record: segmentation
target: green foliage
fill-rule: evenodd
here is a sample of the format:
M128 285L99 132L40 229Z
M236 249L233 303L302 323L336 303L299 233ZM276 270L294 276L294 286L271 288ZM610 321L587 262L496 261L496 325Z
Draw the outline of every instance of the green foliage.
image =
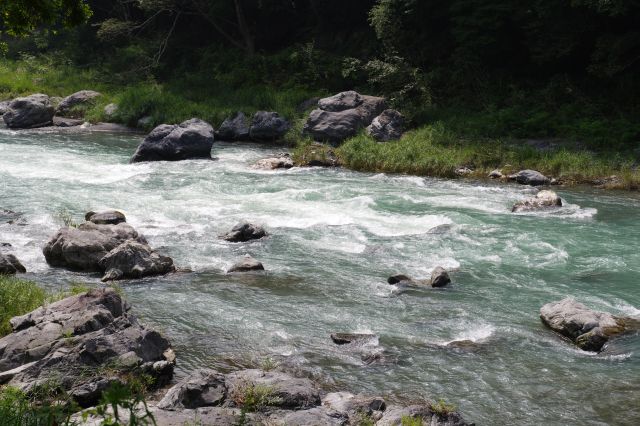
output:
M423 426L424 424L423 419L420 417L416 417L406 416L406 415L401 417L401 426Z
M9 321L12 317L22 315L31 311L44 304L48 297L47 292L32 281L24 280L10 276L0 275L0 337L1 337L11 332L11 327Z
M436 402L430 402L430 409L436 414L441 417L445 417L454 412L456 409L455 405L446 403L442 398Z
M241 408L244 412L257 412L263 410L268 407L280 404L282 400L277 396L273 387L264 385L249 383L243 383L236 387L232 395L232 399L235 405Z
M144 394L146 387L134 384L125 384L118 382L114 382L108 389L103 392L100 403L96 408L86 411L83 415L91 415L98 416L102 421L101 425L110 426L117 426L126 424L130 426L151 425L156 425L155 419L146 402Z
M52 0L44 1L22 0L4 0L0 5L0 30L4 30L8 34L12 36L25 36L33 31L37 28L44 25L50 26L61 25L69 27L85 22L91 15L91 11L85 0Z
M56 213L57 219L59 219L64 226L69 227L77 228L79 224L76 222L72 212L71 212L67 209L61 209Z
M6 386L0 388L0 423L4 426L30 426L53 425L67 426L74 424L70 419L72 413L80 408L60 392L56 384L51 382L46 382L34 388L28 395L17 388Z

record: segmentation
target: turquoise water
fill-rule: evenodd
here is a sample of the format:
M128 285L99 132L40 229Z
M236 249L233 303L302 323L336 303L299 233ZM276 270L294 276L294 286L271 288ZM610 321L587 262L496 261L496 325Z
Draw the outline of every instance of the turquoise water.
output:
M511 214L510 205L532 193L528 187L320 169L293 169L286 171L257 171L250 165L279 149L247 144L215 143L215 161L127 164L141 136L129 135L0 132L0 207L23 212L26 225L0 224L0 242L10 242L33 278L56 288L71 280L99 284L99 277L48 268L40 249L61 224L60 211L71 211L79 222L85 211L112 208L124 210L130 223L147 236L152 246L173 257L177 265L193 271L121 284L136 314L168 335L177 350L180 376L202 364L226 370L259 364L267 358L317 378L327 387L372 393L403 400L425 396L453 402L468 420L485 425L573 425L640 424L640 337L634 335L614 341L601 355L582 352L542 327L538 317L540 305L570 295L593 308L640 317L640 199L637 194L559 189L566 206L553 213ZM385 283L389 275L401 272L422 279L438 264L452 270L453 284L445 289L416 289L403 292ZM242 219L263 224L272 236L250 244L230 244L216 238ZM380 339L354 351L331 344L330 332L374 332ZM246 252L265 263L266 274L228 276L223 271ZM455 340L473 340L477 346L471 350L446 348L446 344ZM361 357L376 354L377 361L367 365Z

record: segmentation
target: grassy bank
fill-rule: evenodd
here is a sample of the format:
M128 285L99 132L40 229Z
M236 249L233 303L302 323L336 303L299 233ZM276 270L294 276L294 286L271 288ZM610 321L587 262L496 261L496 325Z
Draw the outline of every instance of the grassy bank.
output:
M638 139L640 135L640 123L629 116L605 117L597 106L569 104L547 109L538 102L522 103L499 107L492 106L472 111L449 107L426 107L409 115L422 117L399 142L377 143L364 135L360 135L344 143L336 152L341 164L354 170L399 173L454 178L456 169L466 167L472 170L471 177L484 177L496 167L506 173L526 168L536 169L568 184L602 182L612 175L618 178L606 181L606 186L622 189L638 189L640 184ZM286 82L275 83L261 82L254 76L247 85L231 75L208 76L206 72L196 71L162 82L151 79L132 80L130 84L116 82L103 72L75 67L51 56L25 57L20 61L0 60L0 100L41 91L52 96L64 96L81 89L94 89L104 94L95 105L86 112L86 118L93 122L105 120L104 105L114 102L120 107L113 120L134 127L140 117L151 116L147 129L161 123L176 123L195 116L210 122L216 127L231 113L239 110L249 114L259 110L274 110L297 123L286 142L298 145L297 153L304 152L308 143L299 136L304 115L298 106L310 97L328 95L326 91ZM540 139L552 141L542 149L534 143L529 145L522 139Z

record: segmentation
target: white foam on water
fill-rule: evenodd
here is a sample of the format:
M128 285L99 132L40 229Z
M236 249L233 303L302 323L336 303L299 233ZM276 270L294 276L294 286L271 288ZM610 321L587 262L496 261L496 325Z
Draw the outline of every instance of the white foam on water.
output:
M447 345L456 342L467 340L477 343L482 342L487 340L494 335L496 329L493 325L489 324L484 324L472 327L461 332L455 335L453 339L446 341L442 342L442 345Z

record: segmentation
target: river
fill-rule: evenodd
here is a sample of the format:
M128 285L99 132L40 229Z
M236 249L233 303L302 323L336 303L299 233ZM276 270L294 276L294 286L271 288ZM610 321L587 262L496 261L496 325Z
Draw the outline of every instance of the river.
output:
M0 242L9 242L29 272L26 276L55 289L77 280L99 286L99 276L48 268L40 249L61 224L61 212L72 212L79 222L86 211L116 208L125 212L129 223L146 236L152 246L192 271L120 284L140 319L165 333L177 349L179 377L202 365L226 370L260 364L267 359L320 379L325 386L404 400L422 396L440 398L455 404L466 419L484 425L575 425L640 424L640 340L637 335L615 340L602 354L584 353L544 328L538 317L541 305L570 295L591 307L623 315L640 316L640 199L639 194L558 188L566 206L548 213L511 214L510 205L532 194L530 187L484 182L443 180L408 176L359 173L341 169L295 168L284 171L261 171L250 168L255 161L280 149L250 144L214 143L215 160L127 164L142 136L133 134L20 132L0 130L0 207L24 213L24 225L0 224ZM452 271L453 284L446 288L401 291L385 282L395 272L423 278L438 264ZM228 243L217 238L242 219L265 225L271 236L254 243ZM331 344L330 332L374 332L380 339L355 351ZM248 253L265 264L266 274L228 275L224 272L237 258ZM445 345L458 339L476 342L472 348L452 348ZM378 354L374 363L363 362L363 356Z

